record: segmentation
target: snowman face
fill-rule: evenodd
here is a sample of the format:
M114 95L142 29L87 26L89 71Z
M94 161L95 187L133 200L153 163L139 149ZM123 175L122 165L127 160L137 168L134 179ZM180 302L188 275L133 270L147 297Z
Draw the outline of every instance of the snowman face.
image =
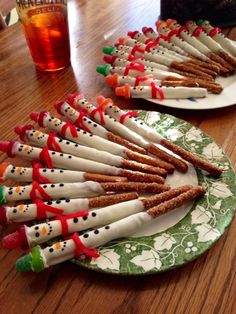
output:
M61 125L62 123L62 121L60 119L52 117L52 120L51 120L55 127L56 126L57 127Z
M73 117L77 113L75 109L70 106L66 106L65 108L64 106L64 110L67 115L71 117Z
M174 29L181 27L181 25L175 20L172 25L171 28Z
M158 29L158 30L161 34L166 35L168 34L168 30L166 26L166 24L161 24Z
M201 25L208 30L209 28L209 31L212 27L209 22L210 21L205 20L207 21L203 21L205 22Z
M38 131L34 131L30 132L30 134L29 135L34 138L34 139L39 140L43 139L45 136L43 132L36 130Z
M142 92L144 89L144 87L140 86L135 86L137 87L133 87L131 88L135 91L139 91Z
M16 173L14 174L22 175L26 172L26 168L22 167L13 167L11 171L11 173Z
M187 22L186 25L190 30L194 30L197 25L196 24L193 20L191 20Z

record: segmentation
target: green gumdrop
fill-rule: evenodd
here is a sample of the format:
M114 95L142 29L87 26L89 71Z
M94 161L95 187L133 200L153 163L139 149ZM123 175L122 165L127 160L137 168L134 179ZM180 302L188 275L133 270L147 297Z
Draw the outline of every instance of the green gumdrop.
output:
M109 64L106 64L102 65L98 65L96 69L97 72L105 76L109 75L111 66Z
M206 21L201 19L197 21L197 25L201 26L201 25Z
M115 47L111 46L112 47L104 47L103 49L103 53L110 55L112 55L113 51L114 53Z
M0 205L6 204L5 193L5 186L4 185L0 185Z
M26 272L32 270L32 255L30 254L28 254L20 258L16 261L16 270L20 272Z
M38 272L42 271L45 267L44 266L43 259L41 255L41 251L40 246L36 246L32 249L31 253L32 257L32 263L33 271Z

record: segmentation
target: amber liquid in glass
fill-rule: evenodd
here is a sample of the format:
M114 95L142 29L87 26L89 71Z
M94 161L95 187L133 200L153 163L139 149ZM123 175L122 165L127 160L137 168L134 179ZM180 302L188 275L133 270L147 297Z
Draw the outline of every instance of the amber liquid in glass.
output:
M37 69L44 71L56 71L64 68L70 64L70 52L69 37L67 21L67 16L60 7L55 6L47 6L44 8L30 10L27 12L28 18L23 24L24 33L34 62Z

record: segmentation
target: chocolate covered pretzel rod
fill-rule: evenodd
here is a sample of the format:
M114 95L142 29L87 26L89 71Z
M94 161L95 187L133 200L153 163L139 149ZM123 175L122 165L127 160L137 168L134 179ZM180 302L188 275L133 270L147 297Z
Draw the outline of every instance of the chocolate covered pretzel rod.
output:
M76 111L74 108L70 107L69 103L62 101L58 101L60 102L56 102L54 106L59 114L68 118L68 120L80 128L90 133L119 144L125 147L126 147L132 151L137 152L142 154L146 154L146 150L137 145L128 141L113 133L108 131L103 127L102 126L97 124L93 121L87 117L86 112L85 110Z
M78 171L74 171L59 169L51 168L53 169L43 168L39 163L35 163L32 168L20 167L14 166L7 163L2 163L0 166L0 183L3 183L4 181L9 179L14 181L21 182L28 182L37 181L41 183L56 183L83 182L87 181L106 182L118 182L123 181L121 182L127 181L127 177L113 176L106 175L95 173L84 172Z
M130 129L138 133L144 137L155 143L159 144L167 148L189 162L198 167L202 169L207 171L214 176L218 176L222 173L222 169L214 165L203 159L196 156L166 139L161 135L157 132L153 130L142 121L135 118L128 114L117 106L114 106L113 102L110 98L106 99L102 96L97 97L98 105L111 116L125 125Z
M108 76L104 79L106 83L114 88L121 86L122 86L127 83L131 85L132 86L150 86L153 81L156 85L163 86L167 86L174 87L179 86L191 88L195 87L196 89L199 85L195 82L190 82L185 80L181 81L166 81L154 80L152 76L152 75L145 76L143 77L139 77L139 76L135 78L127 75L128 76L122 76L116 73Z
M138 198L138 194L135 192L128 193L115 194L100 196L92 198L69 199L44 202L38 200L32 204L22 204L15 206L11 207L7 206L0 206L0 225L5 226L12 223L17 223L35 220L40 220L53 217L59 215L66 215L75 213L81 211L86 210L90 210L94 208L109 206L118 203L127 201Z
M218 43L207 34L202 27L197 25L193 20L186 22L186 26L189 32L205 45L213 52L218 55L233 66L235 69L236 65L236 61L235 57L233 57Z
M72 170L91 172L102 174L120 176L129 178L133 179L130 181L147 182L153 182L164 183L164 178L156 174L155 175L147 173L145 173L123 169L112 166L107 165L93 161L84 159L66 154L48 150L47 146L42 149L34 147L29 145L25 145L18 142L14 142L0 141L0 150L7 153L10 158L17 156L21 158L40 161L48 166L48 168L60 168Z
M104 125L108 129L131 141L133 141L146 149L155 155L164 160L172 164L179 170L186 173L188 167L186 163L172 155L170 155L166 152L162 151L153 144L149 142L137 133L132 131L125 126L121 124L113 118L109 116L104 114L103 109L99 107L97 108L85 99L82 95L74 94L69 97L69 103L74 107L78 106L81 108L86 109L91 118L100 123Z
M204 31L214 40L218 43L225 49L230 52L231 55L235 57L236 57L236 46L221 32L220 28L211 26L211 24L206 20L198 20L197 23L199 26L203 27Z
M17 270L22 272L31 270L39 272L46 268L72 258L80 256L81 254L85 254L91 258L96 258L100 255L93 249L110 241L121 237L125 237L133 234L141 227L160 215L165 213L174 208L168 204L160 209L158 206L148 210L149 211L135 214L103 227L86 233L79 237L76 232L71 238L42 249L38 246L32 249L31 253L17 260L16 265ZM182 199L181 206L185 202L193 199L204 194L204 189L197 187L185 192L188 193L188 197L180 198ZM178 206L180 203L178 200Z
M89 147L81 146L72 142L67 140L63 140L55 136L55 134L47 134L37 130L35 131L32 126L26 126L18 126L14 129L20 136L21 140L26 141L33 145L43 147L47 146L52 150L62 153L67 153L77 157L81 157L85 159L94 159L99 162L118 167L123 168L151 173L166 176L167 172L166 170L159 167L155 167L122 158L123 157L113 155L109 153L97 150ZM92 155L96 153L96 156Z
M191 35L188 31L187 27L185 26L182 27L180 24L178 24L176 20L172 19L168 19L167 22L168 27L172 30L173 30L177 31L178 35L191 45L197 49L202 53L214 61L215 61L220 64L224 67L228 69L229 69L229 75L231 73L230 72L234 72L234 67L231 65L217 54L216 54L210 50L207 46L198 40L197 41L196 37Z
M169 190L171 188L166 185L155 183L127 182L112 182L100 183L92 181L87 181L83 183L71 183L49 184L45 184L41 185L36 182L33 182L32 185L19 186L15 187L8 187L1 185L0 188L0 204L5 204L12 201L33 200L39 198L45 200L49 200L61 198L77 198L79 197L84 198L96 196L106 194L106 192L122 192L133 191L143 193L143 192L158 193Z
M23 249L27 249L38 244L44 243L58 236L65 236L72 233L82 231L88 229L100 227L129 216L148 209L163 202L171 199L187 191L193 187L191 186L181 186L181 187L167 191L149 198L130 200L88 212L89 211L84 211L65 216L60 216L51 221L49 221L35 225L31 227L27 227L27 225L21 225L17 231L8 235L3 238L3 247L9 249L14 249L20 247Z
M118 87L114 90L117 96L122 96L128 99L131 98L155 99L163 100L166 99L187 98L191 97L198 98L206 97L207 91L206 93L206 89L200 88L194 89L196 88L180 87L173 87L157 86L154 82L149 86L130 86L127 82L124 86Z
M171 76L173 72L173 68L177 67L176 68L190 73L203 79L209 80L213 80L212 76L202 71L185 64L177 62L178 61L172 61L172 59L165 57L165 53L160 54L160 58L164 58L166 63L169 67L165 70L159 69L161 64L157 63L159 56L157 53L155 56L157 60L153 62L144 58L134 57L135 62L137 62L144 65L146 70L150 68L155 69L153 70L158 71L159 74L165 74L169 71ZM130 56L125 54L126 55L122 58L114 56L107 56L109 55L104 56L104 61L112 65L113 66L117 66L126 67L126 66L131 64L133 56L130 60ZM166 79L164 78L159 78L162 79Z

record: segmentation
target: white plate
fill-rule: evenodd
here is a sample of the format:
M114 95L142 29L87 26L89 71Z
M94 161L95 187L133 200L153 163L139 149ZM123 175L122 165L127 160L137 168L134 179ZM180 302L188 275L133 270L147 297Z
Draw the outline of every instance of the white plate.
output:
M194 98L186 99L167 99L162 101L160 100L148 99L148 101L165 106L174 108L199 110L204 109L212 109L221 108L229 106L236 104L236 74L225 78L221 77L216 79L216 82L221 84L224 88L221 94L217 95L218 94L210 94L209 92L205 98L197 98L199 99Z

